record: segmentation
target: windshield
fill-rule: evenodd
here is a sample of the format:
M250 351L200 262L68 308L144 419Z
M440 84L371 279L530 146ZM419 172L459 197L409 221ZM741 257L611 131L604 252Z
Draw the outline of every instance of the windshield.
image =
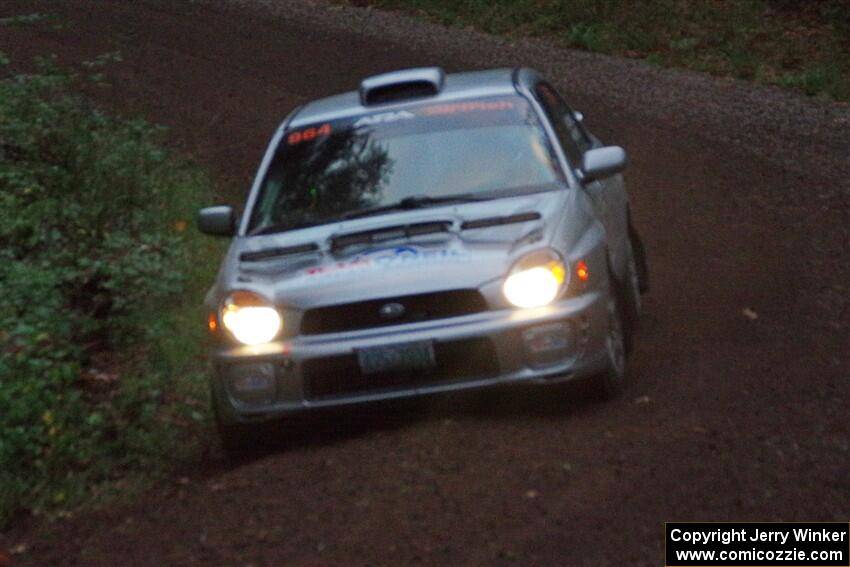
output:
M560 177L558 166L537 116L524 97L515 96L423 105L401 111L385 112L304 126L289 131L283 136L265 177L249 225L249 234L290 230L334 221L362 209L389 206L416 198L428 197L427 204L434 204L451 197L487 198L548 190Z

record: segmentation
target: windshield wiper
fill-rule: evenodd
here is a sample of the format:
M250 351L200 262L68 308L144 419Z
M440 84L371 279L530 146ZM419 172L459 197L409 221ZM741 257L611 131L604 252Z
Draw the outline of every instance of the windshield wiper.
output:
M450 196L432 197L423 195L411 196L405 197L393 203L351 211L340 216L340 220L345 220L374 215L397 210L410 210L451 203L463 203L489 200L493 198L489 196L459 194Z

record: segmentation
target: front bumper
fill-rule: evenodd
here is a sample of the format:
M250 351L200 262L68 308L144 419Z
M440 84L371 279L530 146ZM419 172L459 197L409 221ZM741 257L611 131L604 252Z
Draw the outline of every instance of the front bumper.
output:
M446 319L338 333L298 337L256 347L228 345L212 354L215 367L213 386L219 419L227 423L261 420L301 413L315 409L522 382L559 382L605 370L605 338L608 318L604 292L593 291L536 309L505 309ZM432 371L395 374L391 376L361 374L355 353L359 349L419 341L433 341L437 365Z

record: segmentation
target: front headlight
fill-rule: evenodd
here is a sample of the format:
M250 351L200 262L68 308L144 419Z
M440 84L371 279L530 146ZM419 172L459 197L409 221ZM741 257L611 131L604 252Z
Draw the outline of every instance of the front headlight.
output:
M514 266L503 284L503 292L508 301L517 307L524 308L540 307L551 303L558 295L566 279L566 267L563 261L555 251L546 249L534 252L520 259Z
M261 297L253 292L237 291L229 295L222 305L221 314L221 323L233 336L238 341L247 345L256 345L269 342L277 336L282 327L282 320L278 311Z

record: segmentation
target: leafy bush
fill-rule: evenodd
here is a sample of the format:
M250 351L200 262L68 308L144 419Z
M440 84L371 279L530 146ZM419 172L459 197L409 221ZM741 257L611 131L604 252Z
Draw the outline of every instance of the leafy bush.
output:
M208 244L186 229L186 219L202 200L208 183L199 171L177 159L160 145L162 130L139 120L113 119L73 92L75 77L46 70L32 75L6 75L0 78L0 296L4 306L0 311L0 527L18 511L29 509L58 509L78 503L108 483L140 469L160 470L169 454L186 452L205 417L203 369L197 355L202 341L200 320L192 306L200 304L198 283L209 282L212 263L199 260Z

